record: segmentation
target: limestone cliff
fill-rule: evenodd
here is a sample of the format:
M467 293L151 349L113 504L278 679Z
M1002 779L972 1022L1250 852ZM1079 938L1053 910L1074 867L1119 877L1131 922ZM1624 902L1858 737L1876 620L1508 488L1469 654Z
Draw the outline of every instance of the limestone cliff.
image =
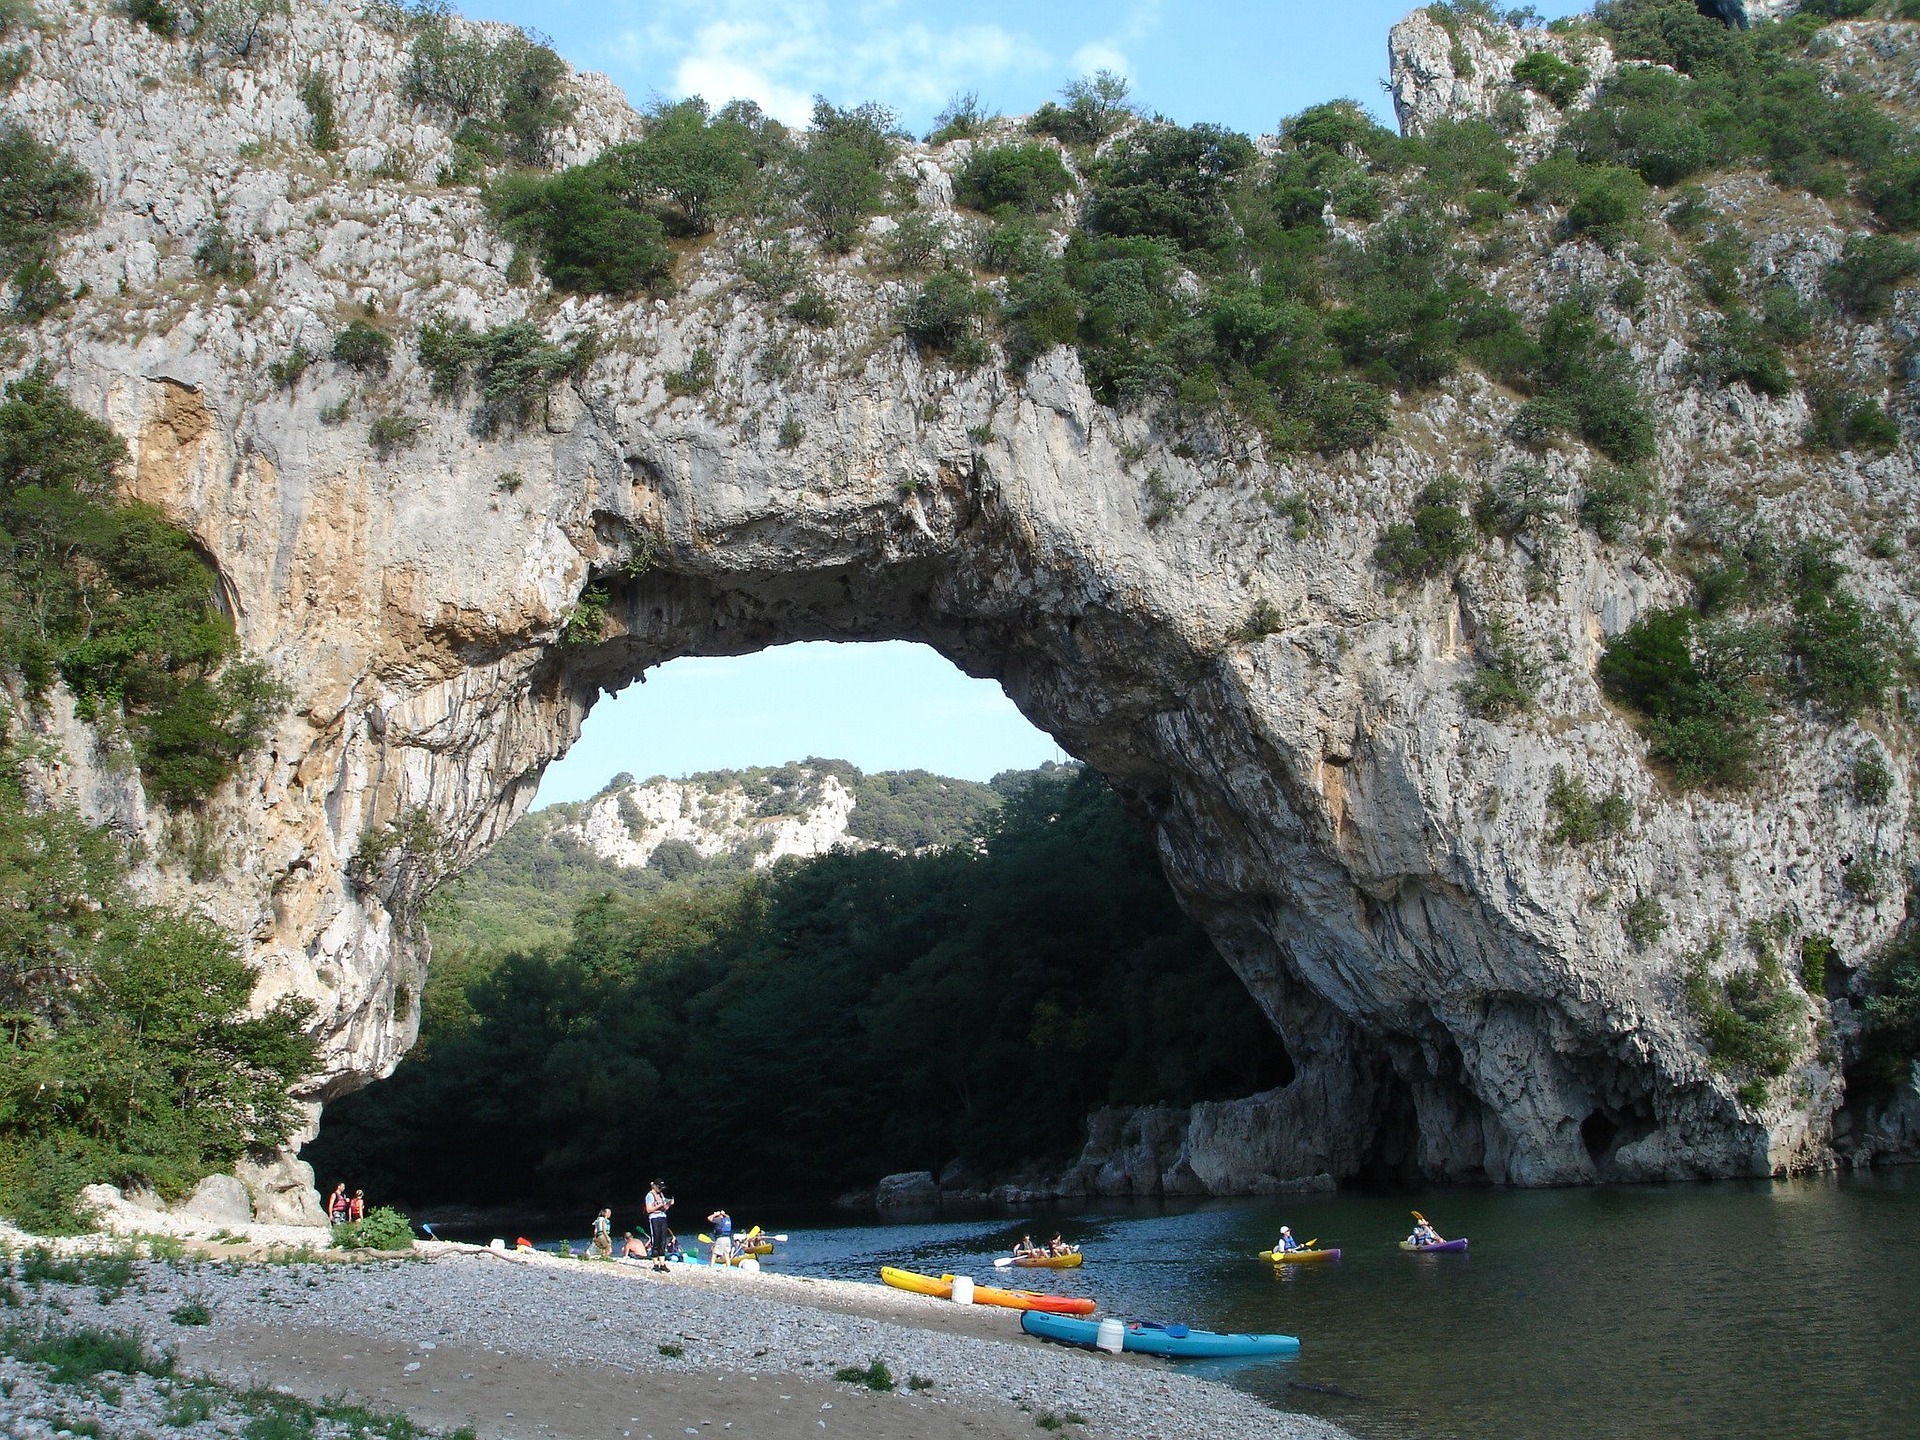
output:
M672 656L736 654L795 639L918 639L1002 686L1029 717L1108 778L1155 835L1173 885L1285 1036L1298 1076L1233 1122L1246 1173L1286 1179L1380 1169L1524 1184L1743 1174L1831 1162L1839 1044L1807 1044L1791 1076L1753 1104L1709 1066L1682 981L1713 936L1777 914L1833 938L1846 973L1815 1015L1844 1039L1850 982L1902 919L1900 900L1849 895L1842 865L1867 854L1906 871L1912 746L1906 727L1777 721L1763 783L1732 799L1666 788L1593 677L1604 641L1687 585L1660 561L1576 531L1545 557L1500 540L1457 581L1390 591L1371 558L1382 527L1440 474L1489 475L1518 454L1505 429L1520 397L1470 370L1397 404L1391 433L1363 451L1308 459L1202 442L1096 403L1072 349L1048 351L1017 381L1002 368L950 369L902 340L893 315L911 287L857 254L836 259L791 236L842 319L804 332L739 282L747 237L727 232L685 256L674 300L557 297L522 275L472 189L436 183L451 143L445 126L402 102L406 44L355 3L298 7L244 60L152 36L103 3L43 0L28 72L0 107L99 177L100 222L65 247L60 272L87 291L23 342L133 445L130 488L186 525L216 562L241 636L297 693L266 747L194 822L157 816L90 734L56 712L40 718L71 756L61 781L77 805L149 839L148 886L194 902L239 935L262 972L260 999L297 992L318 1002L325 1061L303 1096L318 1103L386 1074L413 1040L426 957L421 902L511 826L598 696ZM1699 307L1676 260L1651 255L1644 306L1602 312L1658 398L1658 475L1669 495L1741 497L1775 518L1819 517L1870 600L1914 613L1902 573L1865 548L1876 515L1911 515L1920 492L1911 437L1886 456L1801 450L1807 401L1702 385L1684 363ZM553 339L594 326L599 356L525 425L496 428L432 393L410 338L436 312L487 325L528 317ZM1715 183L1717 202L1766 216L1765 263L1809 293L1848 227L1829 203L1736 175ZM1573 285L1607 286L1618 261L1539 216L1489 282L1531 314ZM1460 698L1496 626L1540 659L1538 705L1507 720L1476 719ZM1552 844L1546 794L1556 770L1630 803L1628 833L1595 847ZM389 374L372 378L324 361L283 385L268 365L369 315L400 337ZM1410 126L1462 100L1416 28L1394 38L1395 95ZM637 124L609 83L583 76L559 160L590 156ZM947 227L963 140L897 161L923 212ZM307 149L303 80L331 77L346 147L329 160ZM216 220L252 248L256 278L206 280L191 259ZM1888 802L1856 801L1844 778L1870 745L1894 762ZM1889 320L1846 326L1845 344L1876 354L1914 332L1907 295ZM383 414L425 420L420 444L378 452L366 427ZM1666 929L1629 940L1626 901L1657 900ZM219 879L189 877L182 825L215 851ZM666 383L703 348L714 362L706 394ZM590 584L609 598L604 627L569 626ZM1569 485L1593 459L1573 443L1544 462ZM1299 496L1319 524L1299 525L1271 502Z

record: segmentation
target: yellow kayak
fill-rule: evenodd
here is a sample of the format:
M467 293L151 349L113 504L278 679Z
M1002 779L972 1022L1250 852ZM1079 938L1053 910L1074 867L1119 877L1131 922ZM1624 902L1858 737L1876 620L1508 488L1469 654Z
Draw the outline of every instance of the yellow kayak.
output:
M945 1299L951 1297L953 1276L945 1276L938 1279L893 1267L881 1267L880 1274L883 1282L889 1286L919 1294Z
M1016 1256L1013 1261L1014 1266L1022 1268L1041 1268L1060 1269L1079 1268L1083 1262L1083 1255L1078 1251L1060 1255Z
M1284 1252L1266 1251L1259 1252L1259 1259L1273 1263L1303 1263L1340 1260L1342 1251L1337 1248L1321 1248L1319 1249L1304 1249Z

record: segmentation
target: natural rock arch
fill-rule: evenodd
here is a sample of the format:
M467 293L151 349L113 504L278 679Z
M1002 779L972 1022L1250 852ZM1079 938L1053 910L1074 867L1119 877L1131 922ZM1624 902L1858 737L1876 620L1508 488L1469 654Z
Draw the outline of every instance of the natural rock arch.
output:
M166 508L216 560L245 644L274 663L297 697L264 752L193 821L225 862L219 881L197 882L112 755L68 714L44 717L71 757L64 779L81 805L149 838L148 886L197 903L239 936L262 971L261 998L302 992L319 1002L324 1065L306 1095L317 1103L388 1072L414 1037L425 960L421 899L504 833L599 693L679 654L732 654L795 638L915 638L1003 686L1028 716L1105 775L1154 834L1174 885L1280 1029L1299 1071L1284 1091L1204 1120L1247 1161L1215 1187L1384 1167L1524 1183L1753 1172L1824 1160L1838 1076L1813 1055L1764 1107L1745 1106L1707 1065L1680 992L1688 959L1731 922L1790 908L1857 967L1899 918L1845 897L1832 856L1906 852L1904 773L1882 813L1834 803L1858 730L1784 730L1777 770L1755 796L1731 801L1666 793L1591 679L1603 638L1685 591L1670 570L1576 532L1547 560L1549 589L1531 593L1528 557L1499 543L1461 577L1392 593L1370 560L1381 526L1443 472L1488 473L1518 456L1504 428L1520 397L1469 371L1400 404L1388 438L1344 457L1272 458L1218 426L1176 434L1094 402L1071 350L1052 350L1020 378L929 363L894 333L905 286L848 258L808 257L843 322L804 332L739 283L743 239L724 236L687 261L673 303L558 298L522 282L473 193L387 178L385 144L427 177L450 152L448 135L402 105L405 45L341 7L302 7L240 86L141 88L166 43L111 16L48 30L5 108L100 177L101 222L62 253L62 277L88 291L30 337L73 393L131 440L131 492ZM378 383L323 363L283 386L265 368L370 304L404 337L440 311L484 325L532 315L553 335L595 325L601 356L526 424L494 432L435 396L404 343ZM1739 487L1762 455L1775 493L1827 498L1866 484L1853 462L1800 452L1799 397L1710 404L1681 372L1688 281L1670 265L1649 274L1648 318L1624 337L1661 401L1663 479L1699 490ZM335 174L274 165L269 138L305 132L299 87L316 55L352 61L340 125L366 144ZM1475 719L1459 696L1497 619L1544 664L1537 712L1514 721ZM1556 769L1635 805L1634 831L1602 855L1549 844L1545 792ZM189 255L213 217L252 242L266 298L194 281ZM580 78L581 109L556 158L574 162L633 132L634 118L604 79ZM897 168L930 216L950 215L952 150L910 152ZM1662 896L1672 925L1643 951L1620 925L1626 896ZM380 412L427 419L425 442L383 457L363 426ZM1920 479L1907 450L1873 464L1876 493L1913 508ZM707 395L675 397L664 382L706 348L716 381ZM1605 257L1577 242L1551 252L1568 274L1604 273ZM1535 304L1545 273L1516 266L1514 302ZM1396 100L1437 85L1400 61ZM606 633L581 622L583 599L605 593ZM1569 486L1591 456L1550 457ZM1815 246L1792 260L1810 287Z

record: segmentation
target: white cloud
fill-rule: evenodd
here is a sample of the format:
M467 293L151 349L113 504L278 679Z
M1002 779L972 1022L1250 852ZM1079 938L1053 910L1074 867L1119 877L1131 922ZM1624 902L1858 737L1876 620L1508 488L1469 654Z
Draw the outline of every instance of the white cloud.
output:
M636 68L672 73L675 94L700 94L716 105L735 97L752 99L783 121L803 124L810 115L812 94L821 93L844 105L878 99L912 117L929 115L954 92L1047 75L1056 62L1035 37L992 23L943 24L904 15L898 0L871 0L861 5L820 0L658 0L648 24L624 33L612 49Z

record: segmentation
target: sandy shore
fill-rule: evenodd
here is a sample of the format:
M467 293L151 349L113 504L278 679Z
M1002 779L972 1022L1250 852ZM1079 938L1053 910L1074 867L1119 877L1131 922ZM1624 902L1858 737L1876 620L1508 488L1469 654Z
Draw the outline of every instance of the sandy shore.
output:
M671 1436L1032 1437L1038 1430L1122 1440L1339 1440L1343 1432L1318 1420L1277 1412L1230 1388L1186 1376L1168 1362L1055 1347L1023 1336L1015 1312L954 1305L869 1284L685 1267L661 1276L644 1267L426 1245L409 1261L269 1264L195 1259L143 1263L139 1285L105 1304L89 1293L51 1284L29 1294L29 1309L65 1304L52 1321L136 1329L177 1354L182 1367L242 1387L271 1387L312 1399L346 1395L442 1430L470 1425L483 1440L665 1440ZM900 1388L885 1394L833 1379L833 1371L878 1360ZM33 1385L0 1399L0 1434L55 1433L24 1428ZM211 1324L179 1325L170 1317L190 1300L206 1306ZM108 1414L101 1435L136 1434L147 1425L116 1426ZM208 1421L207 1440L237 1432Z

